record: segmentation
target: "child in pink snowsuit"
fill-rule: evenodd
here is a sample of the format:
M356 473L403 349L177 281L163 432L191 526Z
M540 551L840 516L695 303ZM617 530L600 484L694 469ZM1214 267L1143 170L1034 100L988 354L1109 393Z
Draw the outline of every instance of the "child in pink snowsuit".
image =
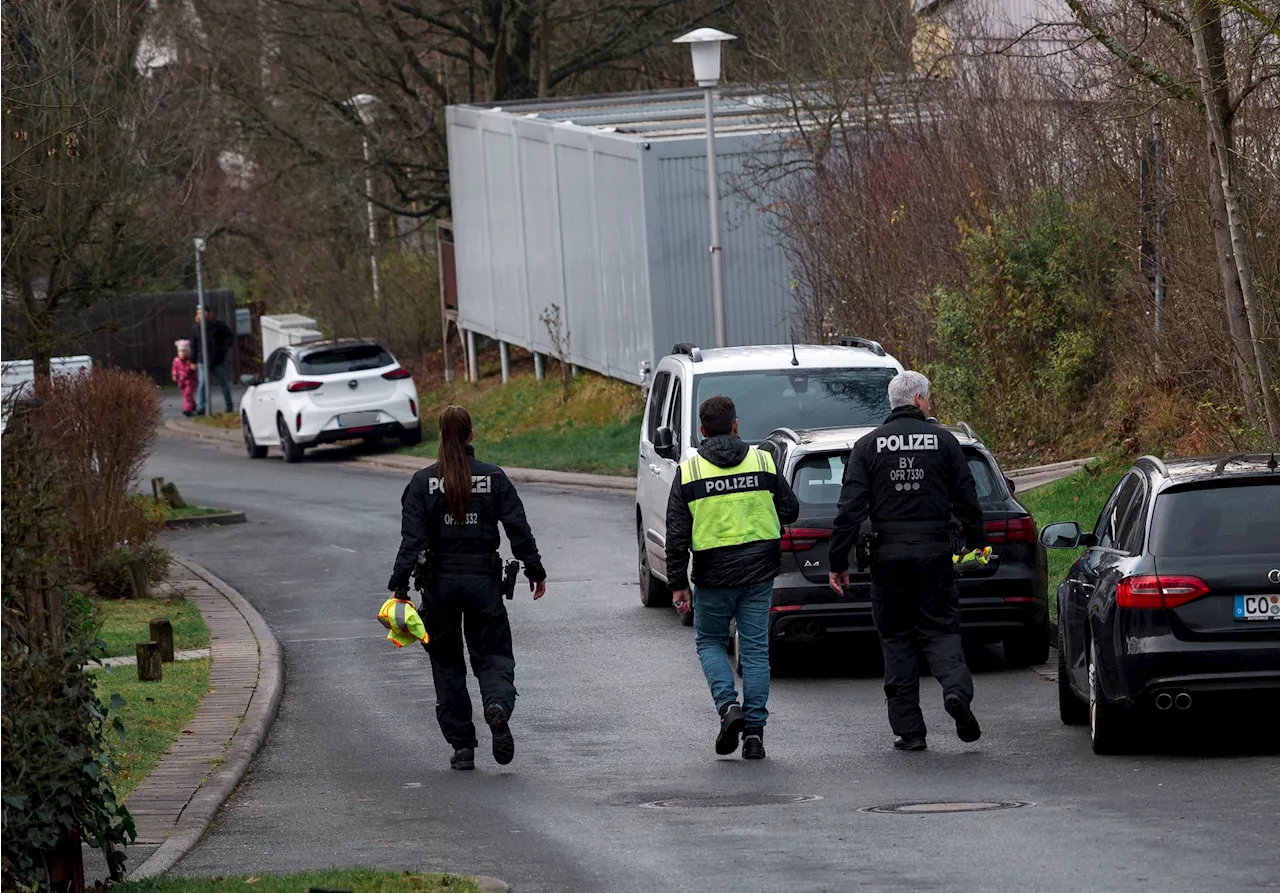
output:
M190 342L184 338L175 342L177 354L173 360L171 368L171 377L180 389L183 399L183 411L185 416L193 416L195 411L195 394L197 386L197 370L190 358Z

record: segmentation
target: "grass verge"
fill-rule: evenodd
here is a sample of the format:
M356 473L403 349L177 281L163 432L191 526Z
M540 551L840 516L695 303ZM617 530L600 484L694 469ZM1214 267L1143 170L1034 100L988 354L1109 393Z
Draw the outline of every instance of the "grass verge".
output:
M1067 477L1024 494L1019 494L1019 499L1033 515L1037 524L1041 528L1051 523L1074 521L1084 530L1092 530L1110 493L1130 464L1122 460L1108 458ZM1048 550L1048 584L1050 612L1056 618L1057 614L1056 593L1057 588L1080 553L1080 550Z
M224 514L229 510L223 509L189 505L180 509L176 509L169 507L164 508L165 519L185 518Z
M436 417L443 407L453 404L465 406L473 417L477 457L483 461L520 467L627 475L635 475L644 393L633 385L587 373L572 381L569 399L561 406L561 382L550 377L540 382L533 375L516 375L505 385L491 378L474 385L459 381L420 395L425 443L401 451L425 457L436 456Z
M478 893L479 887L469 878L447 875L379 871L367 869L345 869L319 872L305 872L287 875L264 875L248 877L202 879L194 878L161 878L123 883L113 889L119 893L223 893L230 890L250 890L256 893L296 893L313 889L344 890L356 893L464 893Z
M195 714L201 699L208 689L210 659L202 659L165 664L162 682L139 682L133 665L92 670L98 695L104 703L110 703L112 696L119 693L125 700L125 706L114 712L122 721L127 735L123 741L113 738L118 769L112 778L117 797L127 797L173 744L182 729Z
M175 651L209 647L209 632L196 606L183 598L169 599L93 599L95 618L100 625L99 636L107 645L107 656L134 656L136 642L149 641L149 623L152 618L167 617L173 626Z
M211 416L200 415L191 417L196 423L210 427L229 429L239 429L240 425L240 416L236 413L224 413Z

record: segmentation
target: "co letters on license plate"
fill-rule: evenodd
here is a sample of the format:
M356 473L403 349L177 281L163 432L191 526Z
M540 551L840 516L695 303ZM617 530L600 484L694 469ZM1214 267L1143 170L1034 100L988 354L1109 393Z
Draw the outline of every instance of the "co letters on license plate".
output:
M375 411L344 414L338 418L338 423L340 427L345 428L357 427L376 424L378 420L379 413Z
M1280 621L1280 594L1262 594L1260 595L1235 595L1234 600L1234 618L1238 621Z

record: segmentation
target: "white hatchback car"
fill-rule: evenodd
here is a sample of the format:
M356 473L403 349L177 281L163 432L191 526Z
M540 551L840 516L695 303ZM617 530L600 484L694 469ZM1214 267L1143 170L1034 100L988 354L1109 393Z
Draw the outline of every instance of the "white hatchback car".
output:
M247 453L252 458L265 458L268 446L278 446L286 462L300 461L307 447L330 442L358 439L373 442L396 435L405 446L420 443L422 436L418 411L418 395L412 377L379 342L365 339L341 339L279 348L266 359L262 376L243 376L242 381L248 386L240 405L241 424Z

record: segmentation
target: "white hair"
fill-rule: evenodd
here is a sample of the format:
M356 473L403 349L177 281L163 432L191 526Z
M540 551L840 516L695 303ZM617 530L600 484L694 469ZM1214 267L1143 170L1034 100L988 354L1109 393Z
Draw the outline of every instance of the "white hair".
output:
M913 405L917 395L928 399L930 394L930 382L922 373L909 370L897 374L890 382L888 386L888 393L891 409Z

